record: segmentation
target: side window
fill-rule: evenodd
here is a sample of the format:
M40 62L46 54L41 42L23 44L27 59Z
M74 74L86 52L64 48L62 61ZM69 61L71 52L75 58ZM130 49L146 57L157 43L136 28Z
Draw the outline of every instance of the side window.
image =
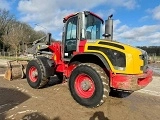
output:
M76 39L76 32L77 24L77 20L75 19L71 19L68 24L67 29L67 37L66 35L67 39L66 37L67 40L73 39Z
M76 51L76 49L77 45L76 47L77 39L77 17L72 17L74 18L70 18L70 19L67 23L66 28L66 32L65 47L65 52L70 53L74 51Z

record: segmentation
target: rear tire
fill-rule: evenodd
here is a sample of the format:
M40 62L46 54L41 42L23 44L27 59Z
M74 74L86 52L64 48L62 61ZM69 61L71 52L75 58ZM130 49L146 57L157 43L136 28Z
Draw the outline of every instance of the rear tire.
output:
M26 75L28 84L33 88L37 88L36 89L44 87L48 82L49 80L45 77L44 72L43 66L42 66L41 62L37 59L35 60L33 60L28 63L26 70Z
M69 82L69 87L72 97L80 104L87 107L96 107L101 105L106 99L109 95L110 90L109 85L109 79L105 72L104 71L101 67L95 64L91 63L83 63L79 65L73 70L73 71L70 77Z

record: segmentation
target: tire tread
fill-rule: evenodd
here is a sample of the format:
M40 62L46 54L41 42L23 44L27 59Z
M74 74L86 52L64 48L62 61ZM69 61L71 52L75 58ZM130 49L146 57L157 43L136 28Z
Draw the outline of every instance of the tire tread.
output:
M39 84L38 88L42 88L43 87L47 84L49 80L45 77L44 72L44 70L41 62L39 61L41 60L36 59L37 62L40 67L41 72L42 76L42 79L40 85Z

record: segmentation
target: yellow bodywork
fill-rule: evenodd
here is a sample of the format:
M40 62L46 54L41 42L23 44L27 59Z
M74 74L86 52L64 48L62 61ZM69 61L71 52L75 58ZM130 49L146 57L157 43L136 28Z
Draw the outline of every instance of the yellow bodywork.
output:
M142 58L141 60L140 55L142 55L142 51L140 49L124 44L117 42L110 41L106 40L107 41L101 40L97 40L99 41L87 41L86 46L85 44L84 52L100 53L100 54L104 56L104 57L107 61L112 71L112 72L116 73L131 74L140 74L144 72L140 69L143 64L144 64ZM93 46L105 48L108 48L119 51L125 54L126 60L126 66L125 70L119 70L115 69L108 57L102 52L97 50L88 50L88 46ZM102 41L103 42L108 42L120 45L124 47L124 49L120 49L120 48L108 45L102 44L104 45L100 44L97 44Z

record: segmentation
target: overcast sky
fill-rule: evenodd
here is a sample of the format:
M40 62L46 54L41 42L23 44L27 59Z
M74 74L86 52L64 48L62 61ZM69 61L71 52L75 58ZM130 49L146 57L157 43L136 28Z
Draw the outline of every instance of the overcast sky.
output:
M19 21L27 22L29 24L36 30L42 30L45 32L47 31L52 33L53 38L61 40L61 35L63 27L63 19L66 15L80 11L89 10L97 14L104 19L107 19L108 15L113 14L114 22L114 39L120 42L126 43L135 46L148 46L153 45L160 46L160 0L0 0L0 8L4 8L8 10L13 14L14 14ZM34 25L39 23L39 26Z

